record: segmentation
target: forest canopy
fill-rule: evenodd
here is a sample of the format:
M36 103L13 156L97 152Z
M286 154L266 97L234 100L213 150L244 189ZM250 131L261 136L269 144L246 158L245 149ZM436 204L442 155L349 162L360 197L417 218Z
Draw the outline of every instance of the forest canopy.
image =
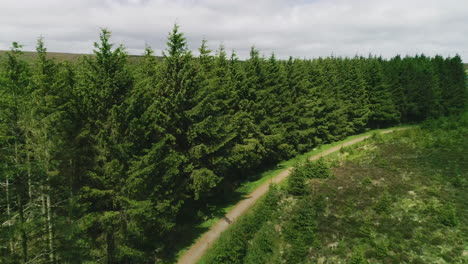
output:
M458 113L464 109L466 100L465 73L460 57L423 56L383 58L374 56L347 58L338 57L278 60L274 54L265 58L253 47L247 60L240 61L234 52L228 54L222 45L216 52L209 49L206 40L202 42L197 57L190 52L184 35L176 24L168 36L166 49L159 59L148 46L137 64L128 62L129 56L123 46L113 44L109 30L102 30L99 41L94 44L94 55L81 58L78 63L59 62L48 57L44 39L37 40L37 57L32 63L22 60L22 46L14 41L0 64L0 177L2 190L0 200L0 263L80 263L88 262L127 263L153 263L165 258L183 227L197 221L197 211L206 209L211 200L233 191L234 187L255 172L323 144L371 129L415 122Z

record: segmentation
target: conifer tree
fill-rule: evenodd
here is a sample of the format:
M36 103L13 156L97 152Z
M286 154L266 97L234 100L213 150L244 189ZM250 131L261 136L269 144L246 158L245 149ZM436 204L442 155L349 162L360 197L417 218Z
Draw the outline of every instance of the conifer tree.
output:
M6 223L2 237L7 241L8 249L5 259L6 263L10 261L14 263L19 260L23 262L29 261L30 231L27 225L27 204L31 202L29 193L30 187L30 183L28 180L28 163L26 157L26 133L24 123L26 117L27 105L29 93L30 71L28 65L20 57L22 53L20 44L13 41L11 51L6 54L7 58L2 75L3 83L0 89L1 101L1 107L0 116L3 126L1 138L1 150L3 155L2 178L5 188L6 216L3 223Z
M266 63L265 70L265 89L259 92L261 98L260 103L267 114L265 118L261 121L259 125L262 131L265 135L264 139L265 143L265 148L270 152L265 155L269 158L268 163L274 163L278 161L289 157L294 154L294 147L291 145L285 142L286 128L288 124L282 122L287 120L287 116L291 114L291 113L286 112L292 110L285 99L288 96L286 74L284 69L280 63L276 58L274 54L272 54Z
M264 84L264 76L263 59L259 57L258 51L252 47L249 60L241 64L233 52L231 59L231 75L233 79L233 84L237 89L237 94L238 106L234 108L233 122L237 128L238 133L235 142L236 143L228 156L228 161L233 169L232 173L238 174L239 172L243 174L248 171L257 168L261 165L266 152L263 142L263 135L259 127L260 120L263 120L265 113L260 107L257 93L258 93Z
M125 256L123 245L125 222L122 189L126 176L125 170L127 157L125 137L126 123L124 119L125 107L124 101L125 97L132 86L132 79L126 63L127 57L122 46L113 49L113 45L110 41L111 33L103 28L100 37L100 43L95 43L94 57L87 58L85 67L79 86L81 93L81 102L86 120L81 134L88 137L88 141L93 145L91 165L87 173L86 183L81 190L80 201L85 204L95 200L99 203L91 203L89 208L85 208L85 212L81 220L85 225L85 230L99 230L89 234L93 239L88 241L93 247L102 249L95 254L91 251L91 258L98 258L105 257L107 263L114 263Z
M186 46L185 36L179 32L179 28L176 24L168 37L167 50L163 54L163 60L156 73L156 78L152 72L154 63L147 63L144 71L148 73L146 82L139 85L147 85L148 93L151 94L152 100L141 116L137 116L146 131L148 146L138 155L131 160L128 172L129 176L125 185L125 192L129 200L129 212L132 216L132 237L139 237L141 243L153 249L162 250L169 245L160 242L162 238L174 228L176 218L184 202L189 185L188 176L192 169L188 156L188 143L187 134L190 124L187 113L193 103L192 99L195 92L194 84L196 75L192 62L193 58ZM149 62L151 54L147 54L145 59ZM155 84L153 80L158 80Z
M362 71L362 66L358 57L353 59L345 59L343 60L341 76L345 76L342 85L341 83L339 93L344 103L348 118L347 122L346 135L354 134L362 132L367 123L369 115L369 102L368 93L369 89L368 85L364 79Z
M324 105L323 110L326 114L325 118L326 122L327 130L326 134L322 136L324 142L329 142L341 139L348 134L347 127L348 113L344 99L339 88L342 86L342 80L340 80L341 73L339 70L338 63L336 58L327 58L322 61L322 70L321 68L323 82L321 84L320 90L323 95Z
M300 59L279 60L273 55L266 59L253 47L247 61L240 61L233 51L229 59L223 47L213 53L204 39L196 57L191 54L184 35L176 24L168 36L167 47L160 60L148 45L143 56L130 64L123 46L113 46L110 31L103 29L93 55L74 63L59 63L49 58L42 38L37 43L37 57L30 64L22 59L21 46L15 42L0 66L0 263L72 263L79 262L142 263L167 260L197 221L211 214L211 205L229 197L238 185L264 168L298 153L307 151L321 144L335 141L370 128L383 128L399 123L418 122L428 118L458 113L466 108L466 78L460 56L448 58L423 56L385 59L373 57ZM290 222L297 226L284 227L284 238L292 245L283 255L286 261L301 262L307 255L314 240L313 234L315 213L307 200L301 199ZM309 163L301 174L296 170L289 180L289 190L297 196L307 192L304 175L311 178L317 169ZM233 250L240 253L243 248Z
M369 114L368 127L375 128L386 127L395 124L399 121L399 114L396 108L390 91L390 87L383 71L381 63L377 58L371 57L362 62L365 68L364 73L369 90Z
M57 80L58 66L51 60L46 58L47 54L43 39L39 37L36 48L38 58L34 66L30 86L31 93L30 110L28 114L29 125L27 129L28 160L32 160L34 164L28 171L29 177L34 177L33 180L39 193L38 201L40 201L43 221L39 228L44 230L44 247L36 254L46 256L45 262L56 263L55 247L54 212L51 205L56 202L54 193L61 189L60 185L52 186L51 182L59 182L62 180L59 171L60 160L58 156L61 150L62 139L60 133L60 127L62 124L62 112L60 108L63 103L57 93L61 87L57 87ZM33 201L37 198L32 197Z

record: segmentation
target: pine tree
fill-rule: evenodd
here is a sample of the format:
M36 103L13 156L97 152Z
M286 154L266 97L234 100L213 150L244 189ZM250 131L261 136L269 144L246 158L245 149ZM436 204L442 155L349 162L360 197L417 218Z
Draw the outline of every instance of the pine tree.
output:
M123 244L125 228L124 206L121 188L126 177L125 169L127 165L127 143L124 136L126 128L124 99L132 86L132 79L126 64L127 57L122 46L113 49L110 39L111 35L109 31L103 29L100 36L100 43L95 43L94 57L87 58L85 68L78 87L81 92L81 106L87 119L84 124L81 133L93 145L91 165L86 174L86 182L81 190L80 199L81 204L89 204L89 208L83 208L85 212L81 219L84 224L84 228L88 233L92 247L102 249L98 251L90 251L92 259L105 257L107 263L114 263L125 256Z
M265 155L269 158L266 162L272 164L292 156L295 152L293 146L285 142L286 129L288 124L283 123L283 121L287 121L287 116L291 114L286 111L291 110L285 98L288 96L287 87L286 72L280 63L276 58L274 54L272 54L266 63L265 70L265 89L259 92L261 106L267 114L264 120L261 121L259 125L262 131L265 135L264 139L265 143L265 148L270 152Z
M6 223L2 237L8 243L8 248L7 253L4 258L5 261L14 263L19 261L26 262L30 260L29 251L30 231L27 225L26 207L30 200L30 183L28 180L28 169L29 165L26 158L26 133L24 123L27 107L26 103L28 100L29 93L30 71L28 65L20 59L22 46L14 41L11 50L6 54L7 58L2 75L3 84L0 88L0 95L1 105L0 118L2 121L1 148L2 154L2 176L5 188L6 217L2 223ZM18 215L18 217L13 217L13 215ZM19 244L14 242L19 240Z
M340 90L343 82L340 71L338 66L338 62L336 58L327 58L320 63L323 65L321 71L322 75L321 79L322 79L321 87L319 89L320 93L323 94L324 106L323 110L326 114L325 117L327 129L324 136L322 131L323 142L330 142L339 140L345 137L350 132L346 130L348 126L347 120L349 119L346 104Z
M38 228L44 230L45 242L43 248L35 255L42 255L46 257L45 261L52 263L56 262L55 250L54 225L54 213L52 207L54 196L53 192L60 190L60 185L51 187L53 181L60 182L60 175L58 169L60 162L57 154L60 152L62 140L60 133L60 127L62 123L62 112L60 108L62 103L57 95L58 89L56 81L56 77L58 70L57 65L51 60L46 58L47 54L43 39L39 37L36 48L38 59L35 64L30 85L31 92L30 111L28 115L29 126L25 129L27 129L28 160L32 159L34 164L32 172L28 170L29 177L34 177L34 181L39 192L39 198L32 197L33 200L39 200L41 205L41 212L43 219L42 224Z
M249 170L256 169L261 165L266 152L263 142L263 134L258 125L265 115L264 111L260 108L259 101L257 98L257 94L264 84L263 61L259 56L258 51L252 48L250 53L251 57L245 62L240 63L233 52L231 59L230 75L237 94L236 98L238 106L233 108L233 116L232 121L238 132L234 145L228 156L227 163L231 164L232 169L231 174L236 175L235 181L239 180L239 174L246 175Z
M385 77L380 60L370 57L361 63L365 64L364 75L369 88L369 111L370 109L368 126L372 128L377 128L386 127L395 124L399 121L399 114L393 101L387 79Z
M148 140L148 146L131 160L128 172L129 176L125 183L124 190L128 199L128 212L131 216L128 230L131 236L140 239L133 244L143 244L147 249L146 254L154 254L154 250L164 250L168 245L160 241L168 232L173 231L176 219L186 198L186 194L189 187L189 174L193 169L188 157L189 146L187 134L191 125L187 111L193 108L193 100L196 90L195 84L196 76L191 53L187 49L185 37L179 32L179 28L176 24L168 37L167 49L163 56L163 60L156 73L156 77L151 71L153 63L146 64L147 79L145 83L147 91L153 98L142 115L136 117L146 130L144 139ZM158 80L155 84L153 80ZM147 60L151 58L147 56Z
M391 93L394 104L399 116L398 121L402 122L406 116L408 109L408 104L405 91L403 82L402 65L402 60L400 56L396 56L383 64L384 68L385 75L389 85L389 89Z
M343 101L347 114L348 119L347 122L346 135L350 135L362 132L367 123L369 115L369 101L368 94L369 88L367 83L365 82L362 71L362 66L358 57L353 59L346 59L342 61L341 76L345 76L341 85L340 83L339 95Z

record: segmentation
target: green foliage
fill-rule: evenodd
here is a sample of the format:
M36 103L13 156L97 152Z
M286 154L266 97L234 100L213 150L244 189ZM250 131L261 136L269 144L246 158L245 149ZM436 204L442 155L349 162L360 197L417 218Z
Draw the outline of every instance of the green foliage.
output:
M229 247L221 249L215 244L216 251L212 250L208 254L218 254L225 259L231 257L240 263L311 263L320 262L324 259L338 263L383 263L430 262L441 259L453 263L464 262L463 247L466 233L466 185L453 185L449 180L454 173L466 177L466 158L463 154L466 148L466 115L457 117L441 118L424 125L424 129L414 128L382 137L377 141L371 141L376 147L360 149L359 157L336 163L335 175L322 181L311 181L309 186L312 192L291 195L291 179L301 179L302 184L306 179L308 163L298 165L282 190L283 194L276 206L273 219L263 223L258 230L249 229L254 235L247 235L248 241L235 247L237 254L229 251ZM245 227L236 226L226 232L228 237L234 237L237 232L250 226L241 220L237 223ZM383 167L376 163L385 158L387 166ZM226 240L224 233L220 240Z
M316 237L315 233L317 226L317 214L314 208L312 200L305 198L306 199L301 199L292 211L290 217L284 225L283 235L288 246L284 255L285 263L303 263L307 256L310 248L312 247Z
M392 203L392 198L388 192L384 192L377 201L374 207L374 210L378 213L387 213L390 211Z
M331 173L329 168L329 164L322 158L321 158L316 161L305 161L304 163L300 163L296 166L291 174L296 175L296 177L301 177L305 179L326 179L330 177Z
M274 228L274 226L270 223L266 223L268 224L263 225L260 230L256 233L254 237L251 241L251 245L248 247L246 256L243 263L255 264L260 263L268 263L268 262L276 252L278 244L277 243L277 233Z
M214 246L209 250L201 263L244 263L244 257L250 261L256 260L259 258L265 258L261 255L270 251L271 254L272 249L266 244L261 244L265 238L258 232L263 229L263 232L272 232L262 228L268 221L272 220L276 212L278 203L280 199L280 194L277 188L273 186L270 190L255 206L250 212L243 216L238 220L219 238ZM254 241L258 241L260 244L247 253L247 249L249 242L252 238Z
M221 179L215 175L212 171L205 168L204 169L194 170L190 176L193 182L192 185L193 190L194 188L195 195L195 199L199 198L201 193L204 192L208 191L216 186L217 184Z
M148 46L137 64L131 62L123 46L112 44L110 31L103 29L94 47L94 54L71 63L52 60L41 37L38 41L35 56L24 56L21 45L14 41L10 52L0 53L0 145L1 212L0 262L71 263L75 262L142 263L155 260L174 261L174 253L193 239L197 216L220 217L211 208L231 202L237 185L281 161L319 146L371 128L381 128L400 123L418 122L458 113L465 109L466 97L465 75L460 57L447 58L419 56L402 58L398 56L387 60L376 57L297 59L280 60L273 54L267 58L253 47L248 59L240 61L234 52L228 56L223 46L212 52L207 41L202 41L198 56L192 55L184 34L176 24L167 37L167 47L160 58ZM315 205L317 212L299 208L295 205L285 206L292 214L285 223L273 219L281 195L273 190L259 208L256 216L241 221L246 225L224 242L221 257L213 256L213 263L267 262L268 256L280 256L281 239L269 244L282 227L293 233L301 221L309 221L298 235L284 237L297 248L285 247L286 257L302 263L314 243L315 215L330 210L323 200ZM434 180L449 182L454 189L461 190L467 186L462 159L451 154L463 151L460 137L465 136L468 119L466 115L458 119L448 118L423 123L423 128L434 132L423 140L423 131L411 135L421 140L427 148L444 149L451 159L447 161L430 156L434 164L444 164L453 169L437 175ZM297 165L288 181L286 191L304 207L310 191L309 179L333 180L328 163L322 159ZM440 225L457 228L465 217L459 206L435 207L431 212ZM392 214L397 203L384 193L371 203L374 211L383 215ZM375 160L383 170L396 166L385 159ZM374 181L366 184L366 190L374 188ZM377 143L384 144L383 137Z
M369 263L364 256L364 254L363 249L359 247L355 247L350 258L348 262L350 264L365 264Z
M293 195L300 196L304 195L308 193L307 179L304 174L299 171L295 168L292 172L287 181L287 187L288 193Z
M459 223L459 221L457 217L457 212L455 207L451 204L449 204L449 205L441 207L438 211L439 217L440 222L444 225L446 226L453 227L457 226Z

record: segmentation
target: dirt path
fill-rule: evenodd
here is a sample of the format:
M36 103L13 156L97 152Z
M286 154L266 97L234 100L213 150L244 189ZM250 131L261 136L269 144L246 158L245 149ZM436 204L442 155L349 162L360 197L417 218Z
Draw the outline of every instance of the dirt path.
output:
M199 238L179 259L177 263L180 264L189 264L196 263L213 243L219 237L221 233L227 229L229 225L242 215L260 198L268 191L270 183L281 183L286 177L290 175L292 167L291 168L286 169L275 176L269 181L265 182L256 189L245 199L239 202L227 213L225 217L221 219ZM365 136L359 137L324 151L318 154L311 156L308 160L316 160L322 157L337 151L342 147L346 147L371 137L371 135L367 135ZM402 130L407 128L398 128L396 129L391 129L380 132L381 134L385 134L393 132L396 130Z

